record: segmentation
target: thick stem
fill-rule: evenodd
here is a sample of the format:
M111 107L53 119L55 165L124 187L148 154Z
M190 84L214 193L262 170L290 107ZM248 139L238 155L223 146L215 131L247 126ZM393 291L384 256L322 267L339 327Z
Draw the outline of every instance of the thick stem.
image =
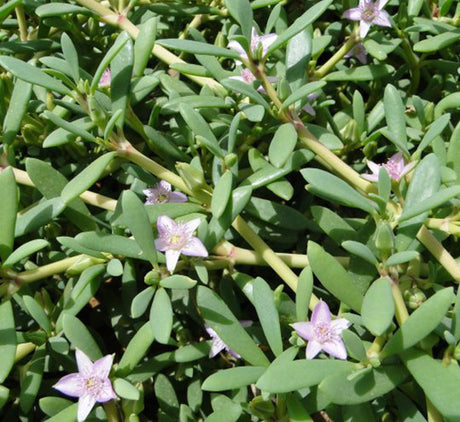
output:
M116 207L117 201L113 199L103 195L94 192L88 191L84 191L80 196L81 199L88 204L96 206L110 211L114 211ZM24 185L33 187L35 186L33 182L25 171L16 168L12 168L15 178L17 183Z
M28 37L27 22L24 12L24 8L22 4L19 4L15 9L18 24L20 35L21 42L22 41L27 41Z
M163 167L134 148L126 140L126 145L121 149L119 151L119 155L137 164L144 169L150 172L159 178L166 181L188 195L192 195L192 193L186 185L182 178L169 170Z
M460 283L460 267L459 265L452 256L424 225L423 225L417 234L417 238L425 247L438 261L447 271L453 278L457 283Z
M308 148L313 151L316 155L327 163L333 170L337 174L361 191L365 193L377 193L375 186L361 177L359 173L354 170L321 143L310 133L306 127L297 125L299 137L300 141Z
M22 272L16 274L15 280L19 283L29 283L33 282L64 272L72 265L80 259L86 255L77 255L72 257L68 258L49 264L40 267L32 270Z
M237 247L226 241L224 241L214 248L213 252L218 255L227 257L233 260L235 264L259 266L266 266L267 264L263 257L255 251L238 247ZM281 260L291 268L297 268L302 269L309 265L308 259L306 255L300 254L276 253ZM349 257L335 257L338 262L347 269L349 263Z
M409 316L402 294L397 282L396 283L393 279L391 285L393 298L395 303L395 314L397 322L401 326L406 320Z
M106 413L107 418L107 422L118 422L119 420L118 410L114 400L111 400L102 404Z
M427 418L428 422L443 422L444 419L428 398L426 398L427 414Z
M353 32L353 34L350 37L334 55L314 73L314 77L318 79L323 78L330 70L334 68L337 63L350 51L357 42L357 39Z

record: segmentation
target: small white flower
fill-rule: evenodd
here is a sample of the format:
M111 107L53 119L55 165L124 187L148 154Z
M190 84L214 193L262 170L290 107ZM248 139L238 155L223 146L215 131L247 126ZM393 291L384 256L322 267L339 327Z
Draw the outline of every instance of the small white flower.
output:
M180 192L173 192L171 189L171 184L165 181L161 181L154 186L154 187L143 190L144 195L147 197L146 200L145 205L150 205L161 204L169 202L178 203L187 202L187 196Z
M383 8L389 0L377 0L375 3L371 0L360 0L358 7L349 9L344 12L343 16L348 19L360 22L360 37L364 38L367 34L372 24L382 26L391 27L391 23L389 19L389 15Z
M111 83L111 73L110 68L107 68L103 73L98 83L98 86L102 88L103 87L110 87Z
M391 179L396 180L394 181L399 182L402 177L412 170L416 163L412 162L406 165L405 164L402 151L398 153L389 158L387 162L383 164L377 164L371 161L367 161L367 165L372 172L372 174L363 174L362 177L370 181L378 181L379 173L382 167L386 169Z
M356 58L363 64L367 64L367 52L362 42L359 42L343 57L348 58L354 57Z
M155 241L156 249L165 253L167 270L172 273L176 267L180 254L191 256L207 257L208 253L201 240L192 235L201 223L201 218L194 219L188 222L182 224L178 223L166 216L159 216L157 220L157 228L160 236Z
M291 325L299 335L308 341L306 352L306 359L313 359L322 349L330 355L343 360L347 358L347 352L341 336L342 331L348 328L352 324L347 320L341 317L331 321L331 314L328 306L325 302L321 301L314 308L310 322L300 322Z
M269 48L277 38L276 34L272 33L260 36L255 28L253 26L251 34L250 50L252 54L255 54L260 44L262 47L262 56L265 56ZM243 60L248 60L248 56L245 50L239 42L233 40L229 42L228 47L236 51L240 56ZM237 65L242 63L240 61L236 61Z
M76 359L79 372L67 375L61 378L53 387L62 393L72 397L79 397L77 417L79 422L84 421L90 413L96 402L103 403L116 398L110 379L108 378L113 362L113 355L107 355L93 363L83 352L77 349L76 352Z
M205 329L212 339L213 341L209 356L211 358L215 357L218 354L223 350L226 350L229 354L239 360L242 357L238 353L234 352L219 336L214 329L206 325L205 324ZM244 329L245 328L250 327L253 322L248 320L240 321L240 322Z

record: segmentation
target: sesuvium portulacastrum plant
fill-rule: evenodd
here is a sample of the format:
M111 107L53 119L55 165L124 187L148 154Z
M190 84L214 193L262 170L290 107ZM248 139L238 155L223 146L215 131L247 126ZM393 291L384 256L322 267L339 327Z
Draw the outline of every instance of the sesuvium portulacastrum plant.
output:
M0 188L0 419L7 421L280 421L408 421L460 421L460 301L456 290L460 277L458 238L460 234L459 3L447 0L337 1L219 0L188 1L82 0L61 2L11 0L0 5L0 117L2 124Z

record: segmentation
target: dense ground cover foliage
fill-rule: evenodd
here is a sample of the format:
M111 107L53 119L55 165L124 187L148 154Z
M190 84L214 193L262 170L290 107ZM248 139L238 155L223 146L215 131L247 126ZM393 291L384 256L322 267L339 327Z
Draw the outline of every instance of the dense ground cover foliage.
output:
M301 0L204 0L195 2L135 0L52 2L45 0L11 0L0 6L0 118L2 122L0 202L0 419L7 421L278 421L460 421L460 301L457 294L460 221L459 29L460 5L452 0Z

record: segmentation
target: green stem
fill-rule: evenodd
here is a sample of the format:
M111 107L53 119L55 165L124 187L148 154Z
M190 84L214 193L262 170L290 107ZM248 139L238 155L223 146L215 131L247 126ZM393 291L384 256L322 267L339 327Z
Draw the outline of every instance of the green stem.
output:
M401 326L406 320L409 316L401 291L399 287L398 283L393 280L392 281L391 285L393 298L395 303L395 314L397 322Z
M237 247L226 241L224 241L214 248L213 252L218 255L227 257L232 260L236 264L258 266L263 266L268 265L261 255L255 251L238 247ZM276 253L277 256L287 265L291 268L297 268L302 269L309 265L308 259L306 255L302 254ZM347 269L349 263L349 257L335 257L338 262Z
M408 92L408 96L410 96L415 92L416 92L419 85L420 79L420 60L418 56L413 52L412 48L405 32L398 28L396 28L397 35L402 40L401 45L406 57L408 61L409 66L411 70L411 84L410 88Z
M139 30L126 16L115 13L101 4L94 0L77 0L77 2L96 13L100 16L103 21L111 25L116 26L122 30L126 31L135 41L139 35ZM152 50L153 55L168 65L175 63L184 63L184 61L166 49L157 44L155 44ZM202 86L208 86L216 92L221 93L225 93L226 91L221 84L211 78L184 74L186 77Z
M119 420L118 414L118 410L114 400L111 400L102 404L106 413L107 418L107 422L118 422Z
M434 406L428 398L426 398L427 414L427 421L430 422L443 422L443 418L439 412Z
M79 196L83 201L91 205L111 211L114 211L116 207L117 201L113 199L103 195L90 191L85 191ZM35 187L34 183L32 181L26 172L22 170L16 168L12 168L14 173L15 178L17 183L28 186Z
M422 226L417 234L417 238L425 247L438 261L447 271L453 278L457 283L460 283L460 267L453 257L423 224Z
M28 32L27 27L28 29L27 21L24 12L24 8L22 4L19 4L15 9L20 35L21 42L22 41L27 41L28 37Z
M350 37L334 55L313 74L316 79L322 79L330 70L334 68L337 63L351 50L356 43L357 43L358 39L354 32Z
M37 281L54 275L60 273L64 272L72 265L80 259L85 256L81 254L68 258L49 264L42 266L32 270L17 273L15 277L15 281L19 283L29 283Z
M377 192L375 186L361 177L360 175L332 152L318 141L308 130L302 123L302 125L298 124L297 128L300 141L308 148L314 152L318 157L326 162L333 170L337 174L364 193Z

